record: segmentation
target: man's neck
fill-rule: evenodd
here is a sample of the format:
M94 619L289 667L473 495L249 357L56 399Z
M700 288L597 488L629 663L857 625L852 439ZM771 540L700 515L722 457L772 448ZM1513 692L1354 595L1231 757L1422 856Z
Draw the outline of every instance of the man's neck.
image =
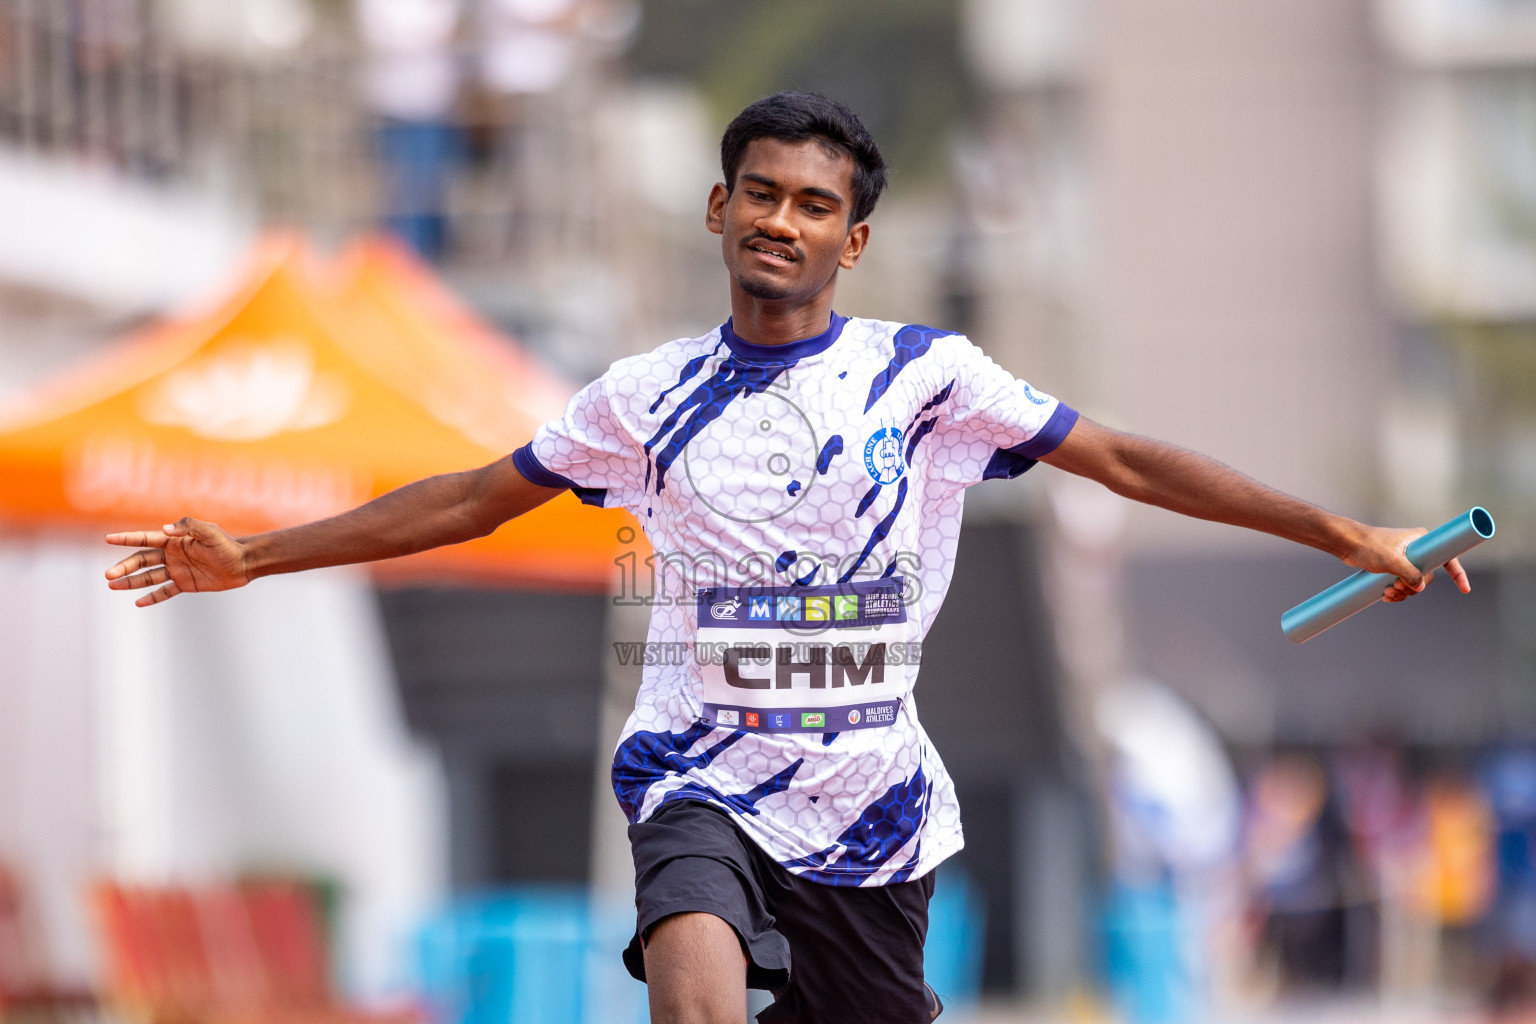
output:
M736 336L752 344L769 346L786 344L812 337L827 331L831 320L832 290L828 288L808 303L791 306L781 301L757 299L732 286L732 328Z

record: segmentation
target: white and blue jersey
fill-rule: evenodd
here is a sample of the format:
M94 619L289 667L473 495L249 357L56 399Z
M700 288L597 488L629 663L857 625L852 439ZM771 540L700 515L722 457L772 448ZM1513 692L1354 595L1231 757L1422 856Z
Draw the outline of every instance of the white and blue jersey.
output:
M963 336L920 326L834 316L825 334L781 346L757 346L735 337L729 322L704 337L679 340L616 363L513 455L521 473L536 484L572 487L586 502L626 508L638 518L655 550L652 611L642 686L613 761L613 788L631 822L643 821L669 800L700 799L723 809L774 859L799 876L834 885L884 884L922 876L963 845L958 808L948 773L918 721L914 691L923 641L951 581L965 488L984 479L1017 476L1058 445L1076 421L1076 412L1004 371Z

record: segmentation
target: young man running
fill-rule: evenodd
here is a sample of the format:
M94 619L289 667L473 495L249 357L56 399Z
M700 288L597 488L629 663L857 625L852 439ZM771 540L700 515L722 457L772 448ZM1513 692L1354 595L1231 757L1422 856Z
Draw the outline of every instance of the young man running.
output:
M1330 552L1351 566L1399 576L1385 597L1399 601L1429 582L1402 553L1419 531L1370 527L1278 493L1200 454L1102 427L1003 371L964 337L933 328L838 316L831 308L838 271L856 266L870 237L867 220L885 183L885 165L869 133L846 107L819 96L785 92L749 106L722 138L723 180L709 194L705 225L720 237L730 280L731 318L719 328L616 363L519 451L483 469L422 480L332 519L242 539L190 518L160 531L112 534L108 542L144 548L107 571L113 589L157 588L137 601L147 606L185 592L233 589L263 575L398 556L481 536L570 487L586 502L631 510L655 546L660 573L648 639L696 653L650 666L613 761L613 788L628 817L637 879L637 933L623 959L647 983L655 1022L741 1022L748 986L776 992L760 1021L895 1024L932 1020L941 1007L923 982L922 951L935 866L962 846L958 806L944 766L918 722L914 691L922 640L949 586L965 488L986 478L1015 477L1040 461L1098 481L1119 494L1189 515L1267 532ZM1464 592L1467 578L1455 561L1446 566Z

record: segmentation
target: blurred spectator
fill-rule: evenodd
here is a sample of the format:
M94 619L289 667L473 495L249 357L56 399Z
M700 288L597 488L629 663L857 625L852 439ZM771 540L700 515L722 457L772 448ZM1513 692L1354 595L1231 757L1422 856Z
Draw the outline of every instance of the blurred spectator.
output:
M570 71L574 56L573 33L579 0L482 0L479 38L482 48L481 74L486 85L496 93L547 93L560 84Z
M1471 779L1454 775L1433 778L1425 788L1426 854L1420 879L1420 897L1424 905L1445 928L1461 928L1477 923L1487 912L1494 894L1492 812L1482 792Z
M1424 973L1417 967L1412 951L1424 946L1424 931L1434 926L1416 911L1410 892L1423 849L1422 809L1398 744L1376 741L1344 750L1334 759L1339 801L1358 870L1351 876L1359 897L1347 908L1349 977L1353 981L1378 983L1392 992L1413 986L1409 981ZM1417 936L1420 942L1405 941Z
M1220 741L1211 726L1168 688L1152 679L1132 679L1106 690L1095 707L1095 720L1112 753L1110 777L1110 811L1114 844L1114 875L1105 908L1106 972L1120 1010L1133 1024L1159 1024L1197 1019L1205 1014L1227 950L1219 945L1225 932L1226 885L1241 814L1241 796Z
M1247 860L1263 919L1263 936L1279 961L1283 982L1289 986L1337 988L1345 983L1347 959L1345 910L1350 858L1348 839L1337 801L1333 800L1326 772L1313 756L1287 753L1272 760L1259 769L1252 786L1246 848Z
M1337 759L1337 776L1344 819L1361 861L1381 873L1387 863L1401 857L1403 849L1417 845L1419 825L1417 802L1399 750L1394 744L1377 742L1344 751Z
M1494 1007L1501 1010L1536 1001L1536 751L1522 747L1498 751L1488 761L1484 775L1493 818L1497 895L1489 923L1496 974L1490 994Z
M379 114L378 145L385 195L385 224L424 257L435 260L442 256L446 242L446 189L449 176L463 153L460 129L449 119L458 93L458 71L451 45L461 16L459 0L358 0L357 11L362 35L371 52L366 79L366 94L372 108Z

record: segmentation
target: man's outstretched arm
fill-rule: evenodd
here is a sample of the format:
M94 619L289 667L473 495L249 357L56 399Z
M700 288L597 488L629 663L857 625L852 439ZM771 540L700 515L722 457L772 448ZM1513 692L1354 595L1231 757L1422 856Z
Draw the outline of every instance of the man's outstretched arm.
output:
M159 587L135 601L143 608L182 593L234 589L262 576L328 566L377 560L410 554L487 535L503 523L557 496L562 489L535 485L522 476L509 456L480 469L431 477L394 490L346 513L308 524L237 539L211 523L185 518L161 530L108 534L107 543L143 548L106 571L110 588L122 590Z
M1113 430L1081 416L1061 444L1040 461L1097 481L1124 497L1200 518L1258 530L1326 551L1356 568L1400 577L1385 593L1387 601L1398 601L1422 589L1433 575L1416 569L1403 553L1408 543L1426 530L1372 527L1327 511L1266 486L1213 459L1176 446ZM1464 594L1471 587L1458 560L1453 560L1445 566Z

